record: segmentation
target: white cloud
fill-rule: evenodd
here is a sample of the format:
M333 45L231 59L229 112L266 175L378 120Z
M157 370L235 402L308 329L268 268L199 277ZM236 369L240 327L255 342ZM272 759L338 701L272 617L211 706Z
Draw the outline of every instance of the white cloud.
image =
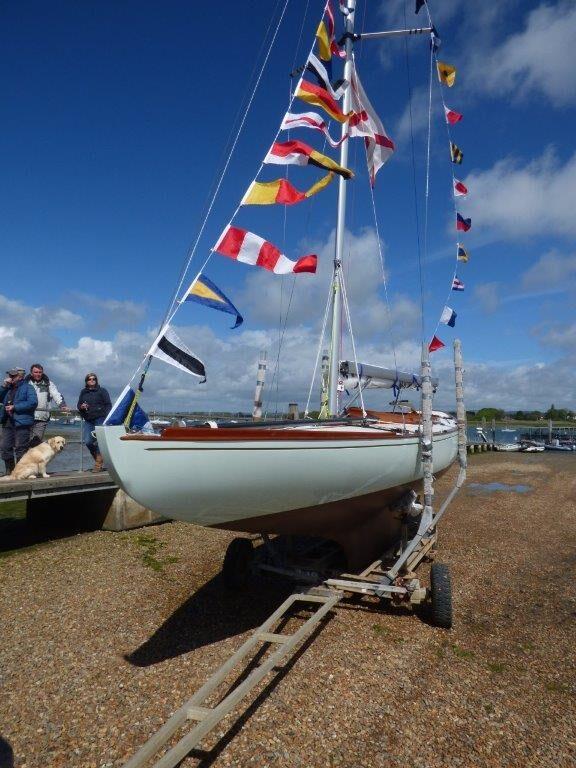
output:
M576 153L566 162L562 163L551 148L538 158L524 165L511 157L498 162L490 169L469 174L465 182L470 190L470 197L460 205L467 216L472 216L474 225L485 231L492 231L503 236L518 239L536 235L554 235L568 237L576 235L576 218L573 211L573 202L576 197Z
M539 336L542 342L548 345L556 347L565 348L576 351L576 323L572 323L571 325L559 324L548 328L547 330L539 332Z
M286 328L279 367L276 371L278 332L255 329L227 333L223 338L210 328L200 325L175 327L178 335L206 364L208 375L207 385L199 385L198 380L158 361L154 361L147 378L142 403L145 408L193 410L207 412L211 409L251 412L259 353L264 348L268 354L268 373L265 390L268 413L273 413L277 403L282 412L291 400L305 407L318 344L318 325L301 323ZM140 333L123 330L106 337L83 335L71 342L64 343L40 314L22 303L0 298L0 371L16 364L27 366L37 360L42 362L69 402L74 405L87 371L96 369L101 382L114 397L126 383L144 357L155 334L155 329ZM576 327L558 324L536 331L539 340L562 351L563 357L545 364L503 366L491 363L480 364L471 359L466 360L466 401L469 409L494 404L507 408L548 407L550 401L575 409L576 393L572 386L574 368L576 364ZM357 359L373 364L418 371L421 345L412 340L418 333L418 311L412 300L404 296L397 296L394 303L395 318L400 329L394 351L387 331L384 306L373 293L375 308L369 309L356 300L362 317L355 322L372 330L357 335ZM442 379L435 403L438 408L453 408L453 372L450 350L442 350L433 357L434 373ZM390 398L388 392L367 394L366 405L374 407L386 406ZM318 405L319 382L317 378L312 389L312 409ZM351 276L351 284L357 281L355 291L362 287L362 277ZM351 358L352 353L348 343L343 356ZM419 397L416 393L412 398L416 405Z
M72 299L79 303L84 313L88 310L93 310L96 315L94 323L90 326L99 331L136 324L144 319L146 311L146 305L129 300L106 299L79 292L72 292Z
M487 406L499 407L506 410L545 409L553 402L559 406L576 410L576 393L573 386L573 370L576 362L574 352L549 364L536 363L509 367L498 366L487 363L481 364L470 361L466 363L465 384L465 394L467 407L475 409Z
M238 295L238 305L249 310L252 321L278 328L280 312L284 321L289 307L286 327L298 327L305 325L320 328L329 293L334 255L335 235L333 231L324 241L308 242L302 248L302 253L316 253L318 257L318 271L314 278L306 275L298 275L285 278L273 278L263 270L256 270L247 277L244 289ZM354 334L359 339L367 339L376 332L382 333L388 329L391 321L395 337L400 340L410 334L419 322L419 306L406 296L391 296L390 312L382 297L383 283L381 266L376 235L373 228L367 227L355 235L347 231L345 241L345 253L346 257L345 276L347 293L351 310ZM383 258L386 259L386 249L382 243Z
M560 288L565 289L576 284L576 255L563 255L554 251L545 254L523 274L521 283L523 288L527 290L535 289L543 291L550 289Z
M473 295L485 312L489 314L493 313L498 309L500 302L500 298L498 294L498 283L494 282L489 283L479 284L475 286Z
M517 97L525 97L532 93L544 95L557 107L576 103L576 47L574 43L576 36L576 6L572 0L563 1L553 5L542 5L531 11L526 20L525 28L489 51L483 50L474 59L468 75L474 85L488 92L502 96L509 93Z

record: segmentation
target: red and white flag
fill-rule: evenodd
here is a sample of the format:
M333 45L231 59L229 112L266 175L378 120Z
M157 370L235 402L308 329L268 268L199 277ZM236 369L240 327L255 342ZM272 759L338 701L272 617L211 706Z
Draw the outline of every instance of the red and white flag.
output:
M454 197L465 196L468 194L468 190L466 186L462 182L455 178L454 177L453 182Z
M446 122L450 124L454 124L458 122L462 119L463 115L445 106L444 106Z
M395 149L394 143L387 134L381 121L370 102L361 84L355 68L353 66L351 88L351 106L353 113L349 120L349 136L354 137L364 137L366 149L368 168L372 187L374 186L376 174Z
M308 128L320 131L324 134L328 142L333 148L337 148L348 136L346 135L338 141L333 140L329 133L327 124L319 114L315 112L295 113L287 112L282 122L281 130L289 130L293 128Z
M316 273L317 265L317 255L306 255L295 261L290 260L273 245L255 234L239 228L229 226L225 231L214 249L218 253L241 262L262 267L277 274L284 274L304 272Z

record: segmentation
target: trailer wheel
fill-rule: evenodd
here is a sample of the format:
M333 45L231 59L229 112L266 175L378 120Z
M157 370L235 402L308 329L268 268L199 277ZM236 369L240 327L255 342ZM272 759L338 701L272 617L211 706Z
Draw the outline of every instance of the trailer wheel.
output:
M447 629L451 629L453 619L452 604L451 581L449 569L447 565L439 563L433 563L431 569L430 577L431 583L431 618L432 622L435 626Z
M226 588L233 590L240 590L246 588L251 572L251 567L254 556L254 550L251 540L243 538L235 538L230 543L226 551L223 563L222 574Z

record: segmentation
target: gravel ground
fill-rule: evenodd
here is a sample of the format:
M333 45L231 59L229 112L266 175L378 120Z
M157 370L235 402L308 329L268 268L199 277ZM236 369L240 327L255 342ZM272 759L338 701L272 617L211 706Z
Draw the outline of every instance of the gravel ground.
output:
M463 490L442 524L438 559L452 566L456 626L447 633L406 612L381 612L374 601L342 604L285 669L202 744L205 750L187 758L182 766L236 766L436 768L447 766L514 766L548 768L576 765L576 593L573 581L576 561L576 456L568 455L485 454L470 457L469 482L530 485L529 492ZM93 532L18 551L0 560L0 688L0 766L24 768L117 768L208 678L280 602L286 593L284 586L266 581L237 597L224 592L218 573L230 534L173 523L125 533Z

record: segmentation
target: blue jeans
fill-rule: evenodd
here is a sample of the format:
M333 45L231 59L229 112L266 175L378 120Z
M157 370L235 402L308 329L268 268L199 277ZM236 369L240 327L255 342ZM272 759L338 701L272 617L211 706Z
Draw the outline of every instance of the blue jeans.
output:
M100 417L94 420L84 420L83 425L83 441L94 459L99 452L99 449L97 441L93 433L96 426L103 424L105 417Z

